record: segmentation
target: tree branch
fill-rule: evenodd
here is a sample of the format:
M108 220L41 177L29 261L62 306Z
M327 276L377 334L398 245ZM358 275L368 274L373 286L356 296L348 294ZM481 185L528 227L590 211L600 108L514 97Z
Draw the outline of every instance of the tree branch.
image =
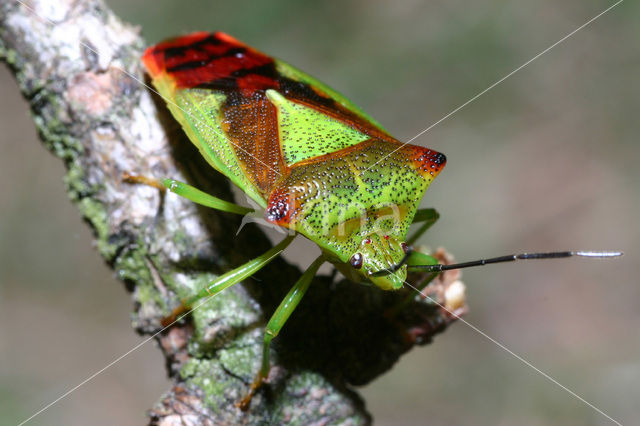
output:
M202 210L189 202L171 194L163 197L154 188L123 183L121 177L124 172L156 177L171 177L187 181L221 198L232 199L227 180L211 169L183 135L160 102L144 87L139 58L144 44L135 28L123 23L99 0L80 0L73 2L30 1L28 6L9 0L0 3L0 57L12 68L23 95L28 99L41 140L67 167L65 182L69 196L96 234L97 248L132 293L135 304L133 327L143 335L160 331L160 321L179 300L212 280L216 275L267 250L271 244L255 225L247 226L235 237L241 219L233 215ZM156 336L166 357L173 387L149 412L151 424L285 423L292 420L303 423L367 423L370 419L360 398L349 386L365 384L392 366L414 343L426 343L456 318L429 301L412 301L400 314L391 317L383 312L407 294L385 292L324 276L317 277L306 297L274 344L271 384L257 394L248 413L241 412L233 405L244 393L258 368L264 322L296 279L300 271L278 258L253 279L227 290L193 313L191 319ZM441 303L447 303L445 293L458 275L450 273L431 283L427 291Z

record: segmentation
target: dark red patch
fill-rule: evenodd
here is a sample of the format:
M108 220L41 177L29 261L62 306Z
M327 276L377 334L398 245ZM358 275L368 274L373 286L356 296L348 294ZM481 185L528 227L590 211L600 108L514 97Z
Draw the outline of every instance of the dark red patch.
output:
M277 202L270 204L266 212L266 217L268 221L274 222L278 222L283 220L287 218L289 211L289 205L282 201L277 201Z
M257 90L264 90L278 86L275 80L269 77L257 74L250 74L246 76L239 78L237 82L238 88L246 95L250 96L250 94Z
M287 192L282 192L275 190L269 197L268 203L265 214L266 221L282 226L287 227L287 225L291 223L292 219L296 212L296 201L294 196Z
M423 172L423 174L428 175L434 178L438 175L446 163L446 155L430 149L414 146L409 146L416 150L416 157L414 158L414 162L419 170Z
M237 92L246 98L253 98L256 93L269 89L276 89L287 98L315 109L324 114L344 122L366 134L379 139L391 141L388 135L369 122L338 103L320 89L278 73L273 59L226 34L219 32L214 33L199 32L168 40L147 49L142 59L150 75L155 78L165 73L174 81L178 89L198 87L228 92Z
M352 255L349 261L350 265L355 269L361 269L363 265L363 261L364 259L362 254L360 253L354 253L356 254Z
M166 41L158 44L148 49L143 56L143 61L150 74L154 77L164 71L173 78L178 88L204 87L225 90L240 89L245 96L250 96L257 90L279 87L274 63L271 58L221 32L213 33L199 32Z

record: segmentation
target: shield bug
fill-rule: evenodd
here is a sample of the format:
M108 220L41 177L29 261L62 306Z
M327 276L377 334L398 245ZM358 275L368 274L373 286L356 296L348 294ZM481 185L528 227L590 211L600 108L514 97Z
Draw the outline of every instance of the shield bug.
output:
M166 100L169 109L210 165L230 179L264 210L264 218L272 224L289 229L293 233L266 253L223 275L182 304L165 322L169 323L200 299L223 290L258 271L286 247L297 233L317 244L323 252L295 283L266 326L261 367L246 396L239 405L246 408L253 394L269 374L269 346L302 298L321 263L331 262L348 278L357 282L367 281L387 291L403 288L409 270L441 271L515 260L581 256L600 257L617 256L621 253L565 252L518 254L451 265L439 264L435 258L412 249L411 245L438 218L435 210L418 208L425 191L446 164L446 156L431 149L403 143L395 139L379 124L346 98L312 77L281 61L268 56L223 33L198 32L161 43L148 49L143 56L143 62L161 96ZM245 214L253 210L224 201L181 182L166 179L157 185L205 206L232 213ZM406 236L412 223L422 223L412 236ZM147 183L143 178L130 178Z

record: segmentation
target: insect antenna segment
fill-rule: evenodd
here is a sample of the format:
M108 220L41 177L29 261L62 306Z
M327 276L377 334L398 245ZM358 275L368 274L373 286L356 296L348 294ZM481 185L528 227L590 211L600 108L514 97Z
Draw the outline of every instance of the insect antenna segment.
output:
M488 265L489 264L509 262L519 260L566 258L576 256L594 258L604 258L619 257L623 255L623 252L617 251L610 252L604 251L559 251L555 252L542 252L514 254L454 264L416 265L409 265L408 268L413 269L419 269L428 272L439 272L449 270ZM407 262L412 250L409 246L406 256L397 264L390 268L376 272L371 276L380 276L392 273L396 271Z

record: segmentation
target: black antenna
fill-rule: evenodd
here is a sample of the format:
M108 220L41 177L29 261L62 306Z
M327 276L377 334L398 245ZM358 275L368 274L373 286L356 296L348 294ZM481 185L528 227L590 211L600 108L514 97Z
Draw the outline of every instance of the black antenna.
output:
M381 276L396 272L398 270L407 262L410 256L414 250L412 246L406 246L405 250L405 254L403 258L395 265L390 268L379 271L370 275L374 276Z
M519 260L538 259L545 259L566 258L575 256L595 258L602 258L619 257L623 255L623 252L583 251L560 251L558 252L536 253L529 253L515 254L454 264L416 265L409 265L408 268L413 269L420 269L429 272L439 272L448 270L459 269L490 264L507 262ZM380 276L389 274L395 272L406 262L411 250L408 250L407 255L402 259L400 263L390 268L376 272L371 276Z

